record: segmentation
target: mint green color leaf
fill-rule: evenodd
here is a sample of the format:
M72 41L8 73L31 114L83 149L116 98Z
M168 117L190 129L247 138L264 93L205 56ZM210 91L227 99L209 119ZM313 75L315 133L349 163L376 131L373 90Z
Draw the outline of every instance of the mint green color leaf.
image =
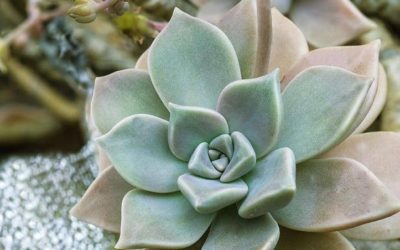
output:
M297 188L295 196L289 204L283 208L276 211L272 212L273 218L282 226L295 230L309 232L330 232L350 228L387 217L400 211L400 202L394 194L366 167L357 161L347 158L327 158L329 159L313 160L305 162L297 166L296 181Z
M222 134L226 134L229 130L228 125L224 117L216 111L199 107L187 106L183 106L170 103L169 107L171 112L168 133L168 140L171 151L176 157L187 162L190 158L192 153L199 144L203 142L209 142L214 138Z
M97 128L103 133L108 132L113 126L126 117L137 114L150 114L168 120L169 116L168 110L165 107L158 96L153 86L149 75L145 71L130 69L119 71L103 77L97 77L95 83L93 97L91 105L91 113Z
M213 109L215 109L219 94L226 85L233 81L241 79L240 66L234 49L231 43L224 33L216 27L207 22L197 18L192 17L176 8L168 26L157 37L152 45L149 56L149 71L155 87L165 105L171 102L182 105L193 106L198 106Z
M231 135L234 147L234 152L232 158L229 163L225 170L220 179L223 182L230 182L235 180L241 177L251 171L255 165L256 161L256 156L251 144L243 134L239 132L233 132Z
M227 121L231 131L239 131L245 135L252 145L258 158L266 155L276 143L283 116L282 103L282 99L280 91L279 70L277 69L270 73L260 78L242 80L229 84L222 92L218 100L217 111L221 113Z
M282 128L275 148L288 147L292 149L295 155L297 162L302 162L328 150L342 141L350 129L363 103L369 87L373 79L352 73L337 67L329 66L315 66L305 70L290 82L288 86L283 93L284 119L283 117Z
M210 159L208 152L208 143L205 142L198 145L198 146L193 153L189 161L188 166L189 172L196 175L207 178L214 179L218 178L221 176L221 172L220 172L215 169L213 164Z
M209 147L212 149L214 149L222 153L230 159L232 158L233 154L233 145L231 136L227 134L223 134L215 138L210 142Z
M267 214L254 219L244 219L238 216L235 205L221 211L211 226L211 228L206 241L201 250L220 250L235 249L258 250L262 249L265 250L273 250L277 244L280 234L278 225L274 220L271 215Z
M241 204L239 210L239 215L244 218L253 218L281 208L288 204L295 194L296 188L295 177L296 179L296 165L293 152L288 148L281 148L272 152L266 157L257 162L255 169L245 176L244 180L247 184L249 188L248 194Z
M171 153L168 146L168 122L154 116L141 114L143 115L136 115L126 118L120 122L109 132L101 137L97 140L100 146L105 150L113 165L119 173L127 182L136 187L145 190L158 193L165 193L178 191L177 181L178 177L187 171L186 163L178 160Z
M246 196L248 188L245 182L240 179L229 183L223 183L218 180L214 180L206 179L189 174L184 174L178 178L178 186L182 193L189 201L197 212L202 213L213 213L240 200Z
M215 216L214 214L200 214L195 211L187 200L180 193L161 194L157 194L138 190L134 190L125 195L122 204L122 215L121 232L120 237L116 245L116 249L158 248L156 249L175 249L184 248L192 245L198 241L208 228Z

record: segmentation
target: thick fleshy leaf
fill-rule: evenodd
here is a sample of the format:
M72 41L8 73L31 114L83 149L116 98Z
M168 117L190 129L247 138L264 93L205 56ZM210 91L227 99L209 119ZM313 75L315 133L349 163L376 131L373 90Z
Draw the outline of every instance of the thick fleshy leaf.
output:
M190 173L206 178L215 179L220 177L222 173L215 169L214 165L213 164L210 159L208 152L208 143L204 142L204 143L199 144L196 148L191 157L188 164L188 168Z
M173 192L178 190L177 181L178 177L187 171L186 164L175 158L171 153L168 146L168 122L154 116L148 115L135 115L124 119L119 123L108 133L97 140L99 144L107 153L113 165L116 169L126 181L134 186L147 191L162 193Z
M295 24L289 19L283 15L277 10L273 8L271 11L272 21L272 30L271 53L268 66L269 71L279 68L283 77L288 70L308 52L308 47L307 42L303 34ZM282 46L283 43L286 46Z
M367 114L364 119L354 132L355 133L360 133L367 129L377 118L380 114L384 106L386 101L387 91L387 79L385 71L382 65L380 65L379 70L379 72L377 84L377 90L372 104Z
M223 116L217 112L213 110L198 107L184 106L173 104L169 105L171 114L168 132L168 140L171 151L176 157L187 162L190 158L192 153L199 144L203 142L209 142L216 137L222 134L225 134L229 132L228 124Z
M299 62L295 64L285 76L281 84L283 89L289 84L291 80L301 72L306 69L313 66L320 65L334 66L343 68L357 74L368 76L374 78L374 80L369 88L368 93L353 125L349 132L349 134L355 130L365 118L367 114L372 117L373 113L369 114L371 106L374 101L377 91L377 81L378 77L380 41L377 40L365 45L355 46L336 47L319 49L312 51L302 58ZM367 122L371 120L371 119L364 121L362 126L368 126Z
M227 134L223 134L213 139L210 143L209 147L213 149L217 150L222 153L230 159L232 158L233 154L233 145L231 136Z
M108 132L113 126L126 117L137 114L150 114L167 120L169 116L168 111L161 102L153 86L149 75L143 71L129 69L127 70L122 70L106 76L96 78L95 86L93 96L91 107L91 113L97 127L102 133Z
M265 76L254 79L242 80L229 84L222 92L218 100L217 111L225 117L229 125L230 131L239 131L244 134L251 144L256 153L257 159L267 154L277 141L279 130L283 116L282 103L282 99L280 91L279 78L279 70L276 70Z
M266 157L257 162L255 169L243 178L249 187L249 191L246 197L241 204L239 210L239 215L244 218L253 218L267 213L283 207L289 203L296 191L296 185L295 181L296 175L296 165L293 152L288 148L281 148L272 152Z
M142 53L142 54L138 59L135 66L135 69L142 70L148 72L148 63L149 49Z
M216 250L239 249L255 250L259 249L268 250L273 250L277 243L279 238L279 227L272 217L268 214L254 219L244 219L238 216L236 207L232 206L220 212L212 225L206 241L202 249L205 250Z
M331 159L311 160L297 166L296 182L297 186L296 194L290 203L283 208L272 213L280 225L296 230L311 232L321 232L334 231L354 227L372 221L382 219L400 211L400 202L373 173L360 163L354 160L346 158L329 158Z
M216 105L219 94L226 85L233 81L241 79L240 66L234 49L231 43L224 33L214 26L200 19L189 16L178 9L175 9L173 16L167 27L158 35L152 45L149 56L149 71L155 88L166 106L170 102L182 105L197 106L214 109Z
M80 201L71 209L70 214L75 217L86 222L97 226L106 230L118 233L120 232L121 214L121 205L124 195L134 188L123 179L114 168L110 166L99 174L99 175L87 190Z
M290 17L294 22L302 31L310 43L316 47L325 47L339 45L346 43L362 34L363 33L376 27L376 25L365 17L349 0L325 0L321 1L307 0L297 0L293 2L290 12Z
M248 188L245 182L240 179L227 183L223 183L218 180L214 180L206 179L189 174L184 174L178 178L178 185L182 193L189 201L197 212L202 213L213 213L240 200L246 196Z
M243 134L239 132L233 132L231 135L234 147L234 152L232 158L229 163L225 170L220 179L223 182L230 182L235 180L241 177L249 172L254 168L256 161L256 157L255 152L251 144Z
M297 162L301 162L319 154L329 149L339 143L347 135L349 130L352 126L366 95L372 79L368 77L357 75L337 67L327 66L315 66L304 71L297 76L285 90L283 94L284 117L281 131L276 148L285 147L291 148L295 154Z
M271 17L269 1L261 0L243 0L225 14L223 16L217 25L228 37L232 43L238 56L239 62L241 67L242 77L245 79L265 75L267 72L269 53L270 55L271 35ZM222 2L230 2L228 1L217 1L219 0L213 2L213 6L222 5Z
M208 228L215 216L214 214L200 214L195 211L190 204L180 193L162 194L149 193L144 191L135 190L128 193L124 198L122 204L122 213L121 234L116 246L117 249L146 248L176 249L186 247L191 245L198 241Z
M280 227L280 237L277 245L276 250L294 250L292 249L301 250L309 250L313 249L318 250L356 250L349 241L338 232L326 233L312 233L296 231Z
M400 199L400 184L399 180L400 172L400 134L393 132L375 132L352 136L336 147L328 152L323 157L345 157L357 160L367 167L371 171ZM349 229L343 232L347 236L358 239L381 240L395 239L400 238L400 215L399 213L385 219L365 224L355 228Z

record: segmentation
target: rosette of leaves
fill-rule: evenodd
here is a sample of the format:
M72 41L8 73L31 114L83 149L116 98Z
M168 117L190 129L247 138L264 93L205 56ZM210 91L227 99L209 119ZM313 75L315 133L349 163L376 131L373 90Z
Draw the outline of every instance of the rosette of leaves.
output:
M102 136L97 139L102 160L101 172L80 201L70 212L73 216L120 234L116 249L154 248L165 249L180 249L188 247L209 249L355 249L343 235L356 238L371 238L400 237L400 229L398 219L400 188L397 181L400 144L400 135L386 132L359 134L373 122L382 108L386 83L378 62L379 41L360 46L327 48L309 51L305 38L296 26L275 9L270 11L265 1L246 0L235 6L216 26L176 10L170 22L138 62L135 69L123 70L96 80L91 110L91 117ZM110 165L105 167L108 155Z

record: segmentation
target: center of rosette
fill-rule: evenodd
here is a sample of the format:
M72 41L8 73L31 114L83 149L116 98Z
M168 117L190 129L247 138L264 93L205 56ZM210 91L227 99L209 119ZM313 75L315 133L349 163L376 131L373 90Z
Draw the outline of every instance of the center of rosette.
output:
M189 171L193 174L202 177L210 179L219 179L223 182L230 182L235 180L246 174L254 167L256 160L255 152L249 140L240 132L233 132L231 135L225 134L219 136L213 139L210 143L204 142L197 146L192 155L188 164Z

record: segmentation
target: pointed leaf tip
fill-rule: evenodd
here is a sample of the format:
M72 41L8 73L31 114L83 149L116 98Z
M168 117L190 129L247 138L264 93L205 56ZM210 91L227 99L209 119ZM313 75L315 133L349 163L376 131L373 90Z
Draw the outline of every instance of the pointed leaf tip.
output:
M154 86L164 103L173 102L181 105L196 106L214 109L216 105L217 99L219 94L226 85L241 78L239 63L234 49L231 43L224 33L216 27L200 19L188 15L176 8L168 25L157 37L153 43L149 55L149 70Z

